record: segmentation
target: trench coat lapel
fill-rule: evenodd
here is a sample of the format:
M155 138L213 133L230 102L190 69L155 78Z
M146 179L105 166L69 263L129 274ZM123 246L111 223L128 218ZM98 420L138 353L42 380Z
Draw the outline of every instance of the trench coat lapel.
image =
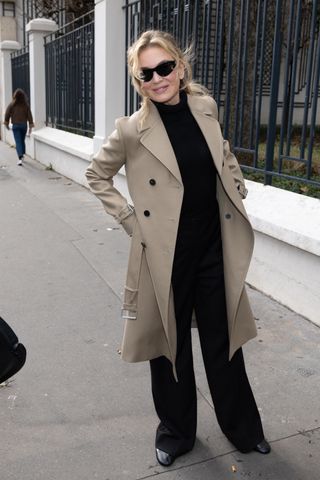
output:
M149 106L150 112L141 129L141 134L140 142L157 158L162 162L182 185L182 180L174 152L168 137L167 133L157 109L153 103L149 101ZM223 156L223 146L220 128L218 121L214 118L211 111L203 106L203 102L199 102L196 96L188 95L188 104L192 113L198 124L206 140L219 175L221 175Z
M211 111L206 109L206 107L203 103L198 101L196 96L188 96L188 103L193 115L197 122L205 138L209 148L219 176L225 190L237 208L245 218L249 221L241 199L238 193L227 184L224 175L222 175L222 171L224 159L223 138L219 122L213 115Z
M224 184L224 180L222 174L222 170L224 158L223 145L223 139L219 122L214 116L212 110L207 107L205 103L200 101L196 96L188 95L188 104L192 113L202 132L207 143L219 176L225 188L240 212L247 219L243 204L238 193ZM140 142L171 172L181 185L183 184L178 164L172 147L165 128L157 109L153 103L149 101L149 107L150 111L140 131L141 135Z
M219 176L221 175L223 158L223 145L221 133L220 126L217 120L213 117L212 112L203 105L203 102L199 102L196 96L192 96L188 95L188 102L190 109L202 132L205 138L212 156L214 162Z
M142 137L141 135L140 141L144 147L148 149L152 155L156 157L174 176L182 185L182 182L180 172L176 158L165 128L156 107L149 101L149 107L150 111L146 120L141 129Z

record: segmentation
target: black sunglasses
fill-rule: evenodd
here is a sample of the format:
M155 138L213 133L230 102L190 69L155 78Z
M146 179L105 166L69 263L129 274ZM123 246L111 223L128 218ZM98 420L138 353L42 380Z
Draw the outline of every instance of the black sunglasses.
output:
M161 63L154 68L142 68L140 73L139 75L139 79L145 82L148 82L152 80L154 72L156 72L159 76L164 77L168 76L174 69L176 66L176 61L172 60L173 61L166 61L162 63Z

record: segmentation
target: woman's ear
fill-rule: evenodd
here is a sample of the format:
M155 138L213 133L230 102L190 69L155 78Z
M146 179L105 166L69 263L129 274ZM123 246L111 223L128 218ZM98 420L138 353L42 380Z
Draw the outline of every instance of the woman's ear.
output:
M183 80L184 76L185 67L183 63L181 61L178 67L178 75L180 80Z

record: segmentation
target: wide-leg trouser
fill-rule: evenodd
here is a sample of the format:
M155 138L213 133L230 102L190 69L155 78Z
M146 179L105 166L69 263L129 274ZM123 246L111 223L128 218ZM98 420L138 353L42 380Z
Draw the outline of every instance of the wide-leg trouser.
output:
M264 437L260 416L255 401L246 373L242 351L240 348L229 361L229 343L226 308L219 212L209 215L205 215L195 218L181 218L175 252L172 279L177 327L177 354L176 363L178 382L174 380L171 363L163 356L150 361L153 399L160 422L156 436L156 447L173 455L179 455L192 449L196 437L197 414L196 384L194 375L191 338L191 320L193 308L195 310L204 365L218 423L228 439L242 452L251 451Z

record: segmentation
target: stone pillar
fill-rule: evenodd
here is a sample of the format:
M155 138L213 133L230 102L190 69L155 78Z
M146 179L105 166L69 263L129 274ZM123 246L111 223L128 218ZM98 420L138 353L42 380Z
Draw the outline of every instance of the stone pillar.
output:
M29 34L30 88L30 105L33 116L36 130L45 126L46 116L46 101L45 66L44 37L49 34L57 30L57 24L50 19L33 19L26 25L26 30Z
M26 27L26 30L29 34L29 52L30 74L30 105L35 125L34 129L39 129L45 127L46 117L46 93L45 70L45 62L44 39L45 36L57 30L57 24L52 20L40 18L29 21ZM35 144L33 135L30 136L30 154L32 158L35 158Z
M0 109L1 117L1 139L6 141L6 135L7 131L3 124L5 111L8 105L12 99L12 80L11 57L10 58L11 53L22 48L18 42L7 40L0 43L0 71L1 75L0 80L0 93L1 97L0 99L1 111Z
M98 151L107 136L113 131L116 118L124 115L125 105L125 68L126 56L125 33L125 12L122 7L122 2L118 0L95 0L95 123L94 152Z

